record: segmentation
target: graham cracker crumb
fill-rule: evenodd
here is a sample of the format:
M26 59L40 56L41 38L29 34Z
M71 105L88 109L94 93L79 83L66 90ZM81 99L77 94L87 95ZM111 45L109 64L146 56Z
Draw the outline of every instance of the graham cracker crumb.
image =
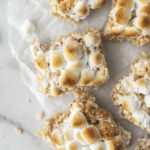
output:
M21 135L23 132L24 131L20 128L15 128L15 130L16 134Z
M44 117L44 112L39 112L36 117L37 120L42 120Z

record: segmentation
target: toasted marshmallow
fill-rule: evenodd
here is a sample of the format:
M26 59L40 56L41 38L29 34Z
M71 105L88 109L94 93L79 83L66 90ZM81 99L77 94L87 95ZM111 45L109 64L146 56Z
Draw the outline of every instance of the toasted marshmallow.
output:
M91 6L92 9L94 9L98 8L104 4L105 2L105 0L90 0L89 2Z
M133 3L133 0L118 0L117 5L117 7L127 8L131 8Z
M69 61L75 61L80 59L83 55L82 49L79 47L79 43L77 41L69 39L66 43L64 49L64 55L66 60Z
M138 123L142 123L147 114L145 111L141 110L138 110L136 111L132 114L134 119L133 120Z
M140 16L136 18L134 22L135 27L136 26L143 31L145 31L150 30L150 17L148 16Z
M58 53L53 53L52 55L51 53L50 64L51 69L59 69L63 67L64 63L64 58L62 54Z
M144 100L146 107L149 107L150 109L150 95L146 95L144 99Z
M34 23L27 19L21 27L21 29L25 36L31 34L35 31L36 27L35 27Z
M100 67L101 64L104 64L104 56L98 52L91 54L90 57L90 61L94 66L99 67Z
M88 13L89 9L87 7L86 3L82 1L81 1L77 2L77 3L74 9L76 13L80 16L84 16L84 18L88 15L89 11Z
M134 70L136 70L136 74L139 76L144 76L146 71L146 68L142 66L145 66L145 62L143 61L139 61L138 63L134 64Z
M91 150L106 150L106 147L104 142L100 141L99 141L95 143L90 146L91 148Z
M62 87L67 88L74 88L76 85L79 79L79 75L77 71L71 70L67 70L65 71L64 71L60 77L59 81L59 85Z
M70 141L72 140L71 130L67 129L66 128L63 132L64 137L65 141L69 142Z
M143 78L138 79L135 83L134 88L137 93L146 94L150 93L150 83L147 79Z
M111 34L114 35L119 35L123 33L125 29L125 27L123 26L116 26L115 28L115 26L111 28Z
M102 39L97 38L94 34L95 33L88 33L88 34L84 36L84 39L87 46L91 47L99 45L99 44L101 40Z
M80 81L80 85L84 86L90 83L94 78L94 73L92 72L88 69L87 69L82 73Z
M77 33L71 33L66 36L61 37L60 39L53 42L47 45L45 44L41 44L36 40L34 39L31 44L30 50L32 51L32 55L34 60L37 71L38 80L40 83L39 87L42 92L46 97L51 98L56 96L60 96L72 91L75 87L78 88L83 89L88 86L90 89L93 86L89 83L93 80L95 73L97 73L100 69L94 66L89 60L89 58L92 53L96 53L99 52L100 54L99 55L103 58L103 62L106 66L105 58L104 57L104 53L101 41L101 33L100 31L93 28L88 28L86 31L81 34ZM90 36L91 38L92 46L90 45L91 46L86 45L85 40L86 35L92 35ZM99 63L97 59L98 56L94 58L95 62L95 63ZM47 81L45 85L47 86L43 86L44 81ZM85 73L86 69L90 70L89 71Z
M57 150L65 150L65 147L61 146L63 147L58 147Z
M134 27L127 27L124 32L124 35L127 37L134 37L139 35L140 33L138 29Z
M85 145L86 145L86 143L83 139L81 133L80 129L79 131L78 129L75 133L75 140L79 142L80 144Z
M115 147L112 141L105 141L106 149L109 150L115 150Z
M76 113L72 115L71 122L71 126L74 128L82 128L86 126L87 122L85 117L83 113L79 112L76 112Z
M67 142L66 150L79 150L78 147L77 143L73 141L68 143Z
M83 128L82 135L82 136L84 140L87 144L92 144L98 141L99 140L101 136L99 131L95 126L91 125L90 126L84 129Z
M92 86L93 84L96 85L104 84L109 77L108 74L108 69L107 68L103 66L104 67L101 67L99 72L96 73L95 77L91 82Z
M46 67L46 60L45 55L42 54L38 56L35 58L35 61L38 67L42 69L45 69Z
M148 0L134 0L140 5L138 6L145 5L150 1Z
M82 69L83 65L82 62L78 62L80 61L73 63L71 66L72 69Z
M54 96L58 96L64 93L64 91L60 88L56 86L53 86L52 84L51 89L52 93Z
M141 15L150 16L150 5L145 5L147 6L144 6L141 8L137 10L137 15L140 16Z
M123 8L119 8L116 10L115 17L116 23L123 25L126 25L131 17L131 13L129 9Z
M54 130L51 135L51 139L54 145L55 145L59 146L64 144L63 137L62 138L61 132L57 131L59 130Z
M126 111L131 112L132 112L132 113L136 111L138 107L138 101L131 99L126 99L128 100L124 100L123 103L123 107Z

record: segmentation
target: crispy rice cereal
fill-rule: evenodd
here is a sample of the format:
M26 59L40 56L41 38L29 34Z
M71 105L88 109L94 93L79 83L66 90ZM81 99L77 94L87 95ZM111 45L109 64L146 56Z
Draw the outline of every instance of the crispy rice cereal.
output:
M114 39L122 41L122 40L126 39L130 41L139 46L141 46L145 44L150 44L150 0L113 0L112 9L110 12L109 16L109 20L105 29L105 30L104 34L106 38L112 40Z
M86 18L89 14L91 9L93 9L100 8L103 4L104 6L105 0L50 0L50 6L51 6L50 10L53 15L57 16L66 20L69 21L76 23L77 23Z
M140 59L135 60L135 61L131 66L131 72L127 75L122 78L124 79L119 80L119 81L115 86L112 91L112 97L114 104L119 106L119 108L121 116L122 116L127 119L134 123L136 125L144 129L149 133L150 133L150 59L147 55L144 51Z
M131 136L130 132L127 131L117 123L115 122L110 114L103 109L99 107L98 106L95 102L95 97L94 97L87 93L78 92L75 96L75 100L70 106L70 110L67 112L63 114L58 114L48 120L45 121L45 125L43 129L41 129L38 133L38 135L44 137L44 139L48 142L50 142L52 146L57 147L57 150L124 150L127 148L130 141Z
M139 139L135 150L150 150L150 139L148 138L142 138L144 139Z
M79 88L83 90L86 88L96 88L100 85L105 83L109 79L109 75L105 60L103 47L101 41L101 33L98 29L89 28L81 34L77 33L71 33L67 36L63 36L58 40L53 42L49 45L41 44L34 40L32 41L30 49L31 49L36 66L38 79L40 83L40 88L43 93L48 97L52 97L56 96L63 95L67 92L71 92Z

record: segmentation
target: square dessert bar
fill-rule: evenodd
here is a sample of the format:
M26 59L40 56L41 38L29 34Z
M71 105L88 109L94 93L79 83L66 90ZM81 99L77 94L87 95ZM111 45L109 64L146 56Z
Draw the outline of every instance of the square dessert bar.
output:
M150 44L150 0L113 0L112 9L110 12L109 16L109 20L106 26L104 34L107 39L114 40L114 39L117 40L123 41L122 40L126 39L132 42L138 46L141 46L145 44Z
M86 18L89 14L91 9L95 9L101 7L103 4L104 6L105 0L50 0L50 10L52 14L59 17L71 22L76 23L77 23Z
M48 97L63 95L68 92L74 91L78 89L84 90L86 88L96 88L100 85L105 83L109 79L109 75L105 60L103 47L101 42L101 33L98 29L89 28L81 34L77 33L71 33L66 36L64 36L48 45L42 44L34 40L32 42L30 48L32 52L34 61L37 69L37 76L40 83L40 88L44 94Z
M98 106L95 102L95 97L87 93L86 93L79 92L75 94L75 100L70 106L70 110L67 112L62 114L58 114L48 120L45 121L45 125L43 129L41 129L38 133L38 135L43 137L47 142L52 143L50 144L58 149L56 150L125 150L128 146L130 142L131 136L130 132L127 131L117 123L116 123L111 115L103 109Z
M119 106L119 109L121 116L127 119L136 125L144 129L149 133L150 133L150 59L147 55L146 53L143 53L140 59L135 60L135 61L131 66L131 72L127 75L122 78L115 86L112 91L112 97L114 104Z
M150 150L150 139L146 137L147 138L139 139L136 147L135 150Z

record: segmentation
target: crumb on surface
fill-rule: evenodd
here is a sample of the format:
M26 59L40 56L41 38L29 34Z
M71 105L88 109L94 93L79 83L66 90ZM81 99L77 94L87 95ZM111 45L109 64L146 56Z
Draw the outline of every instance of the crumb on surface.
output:
M20 128L15 128L15 130L16 134L21 135L23 132L24 131Z
M37 121L38 120L42 120L44 117L44 112L39 112L36 116Z
M27 101L27 103L31 103L31 99L28 98Z

